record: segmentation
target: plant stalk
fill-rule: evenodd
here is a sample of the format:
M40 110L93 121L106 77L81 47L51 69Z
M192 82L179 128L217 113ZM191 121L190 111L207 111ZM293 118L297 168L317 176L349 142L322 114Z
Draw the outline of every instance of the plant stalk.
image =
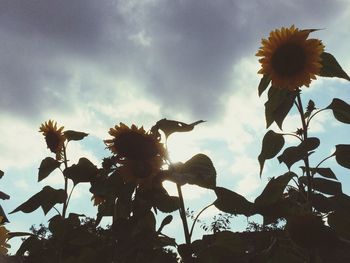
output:
M181 219L182 219L184 231L185 239L187 245L191 244L191 239L188 226L185 210L184 201L180 184L177 184L177 189L180 201L180 208L179 210Z
M62 218L64 218L66 217L66 213L68 202L68 179L63 173L64 177L64 190L66 194L66 199L63 205L62 214ZM63 147L64 161L64 165L66 170L68 166L68 164L66 150L65 144Z

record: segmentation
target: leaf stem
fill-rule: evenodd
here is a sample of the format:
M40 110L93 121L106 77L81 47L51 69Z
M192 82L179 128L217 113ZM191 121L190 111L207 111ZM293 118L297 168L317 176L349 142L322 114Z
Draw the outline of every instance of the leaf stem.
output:
M200 215L207 209L213 205L213 204L214 203L210 204L202 209L197 215L194 220L191 227L190 234L190 236L191 238L193 233L194 227Z
M185 238L186 243L188 246L191 242L191 237L189 232L188 225L186 217L184 202L183 196L182 194L181 185L179 184L175 184L177 185L177 189L180 201L180 208L179 210L183 225Z
M298 90L296 98L297 98L297 102L296 103L298 110L300 114L302 124L303 132L303 141L306 141L308 137L308 126L305 120L304 116L305 116L302 104L302 102L300 94L300 90ZM312 180L310 172L309 158L308 154L307 154L304 159L306 175L307 177L307 200L310 201L310 199L312 191L312 184L311 180Z
M312 114L308 119L306 124L307 124L308 127L309 125L309 124L312 118L317 114L323 111L328 109L329 108L325 108L321 109Z

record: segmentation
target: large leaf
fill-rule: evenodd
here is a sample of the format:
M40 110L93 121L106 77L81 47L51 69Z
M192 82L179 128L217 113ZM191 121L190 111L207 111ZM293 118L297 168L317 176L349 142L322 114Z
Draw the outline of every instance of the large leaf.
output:
M170 196L166 194L161 194L163 195L155 195L153 200L154 202L155 207L164 213L170 213L175 211L179 209L180 205L179 197L175 196Z
M312 192L311 199L312 206L319 212L326 213L328 213L334 210L333 204L332 200L328 198L322 194Z
M320 143L319 139L315 137L310 137L305 140L298 145L299 146L294 146L286 148L283 153L279 156L276 158L278 159L280 163L285 163L289 170L294 163L295 163L305 158L310 154L312 154L310 152L318 147Z
M53 158L49 157L45 157L47 158L43 159L40 165L38 175L38 182L39 182L44 179L49 175L56 169L60 166L60 162L59 162Z
M325 193L323 194L334 195L341 194L342 192L342 190L341 183L336 181L324 179L325 178L312 178L312 188L317 191L320 192ZM299 181L306 185L307 185L307 177L305 176L301 176L300 178L299 176Z
M246 198L234 192L222 187L217 187L216 186L215 191L217 198L214 203L215 206L220 210L227 213L236 214L242 214L248 217L252 215L253 213L253 203L249 202Z
M325 52L324 51L321 55L321 61L322 67L320 72L319 75L326 77L336 77L345 79L350 81L350 77L347 74L342 68L337 61L334 56L329 53Z
M337 98L334 98L331 103L327 108L327 109L331 109L335 118L339 121L348 124L350 124L350 105L348 104L342 100Z
M265 135L262 142L262 147L261 152L258 157L259 162L260 166L260 176L261 176L263 169L265 161L265 160L270 159L276 156L280 151L283 147L285 142L283 135L276 133L272 130L269 130Z
M80 132L72 130L68 130L64 131L64 134L68 141L75 140L73 141L78 141L83 139L84 137L88 136L88 134L83 132Z
M64 175L68 178L72 180L74 184L75 185L82 182L90 182L96 178L98 171L97 167L90 161L86 158L85 159L84 157L79 159L78 164L75 164L70 167L66 168L64 171Z
M188 183L211 189L216 186L216 171L214 166L210 158L203 154L197 154L183 164L178 164L172 167L173 171L172 176L175 182L182 184Z
M271 81L270 77L268 75L264 75L261 79L258 87L258 93L259 97L261 96L263 92L267 89Z
M350 145L340 144L338 145L336 145L336 150L334 154L337 162L340 165L346 168L350 169Z
M281 200L284 191L289 182L296 174L292 172L288 172L276 178L272 177L270 180L261 194L256 198L254 204L255 202L256 207L262 207L270 205Z
M293 105L296 97L296 92L292 92L288 90L278 88L271 86L268 93L268 99L265 105L265 109L266 125L267 129L274 121L280 129L282 129L282 125L285 118L289 112Z
M318 174L324 177L337 180L337 178L333 171L332 172L331 168L323 168L317 167L319 168L310 168L311 175ZM299 167L302 168L304 174L306 170L304 166Z
M45 186L42 190L30 198L25 202L19 206L14 210L9 214L11 214L16 212L21 211L25 213L30 213L37 209L37 208L41 207L45 215L46 215L51 208L55 205L59 203L64 203L67 197L66 192L62 189L55 189L49 186Z
M163 131L166 137L166 139L170 135L175 132L187 132L193 130L195 126L206 121L201 120L188 124L181 122L173 120L162 119L157 122L155 126L152 127L152 132L156 134L158 134L159 129Z

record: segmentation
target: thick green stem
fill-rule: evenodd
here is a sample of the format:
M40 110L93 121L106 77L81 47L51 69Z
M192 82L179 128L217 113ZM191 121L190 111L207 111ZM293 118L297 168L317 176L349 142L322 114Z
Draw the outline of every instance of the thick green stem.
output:
M300 92L298 92L297 95L297 107L300 114L302 124L303 134L303 140L306 141L308 137L308 125L307 125L305 120L305 116L301 99ZM309 157L307 154L304 159L306 176L307 176L307 199L310 203L311 193L312 195L312 179L310 171Z
M190 237L188 225L186 215L185 209L183 196L182 193L181 187L178 183L177 185L177 189L180 201L180 208L179 210L180 214L183 224L185 239L187 245L191 244L191 237Z

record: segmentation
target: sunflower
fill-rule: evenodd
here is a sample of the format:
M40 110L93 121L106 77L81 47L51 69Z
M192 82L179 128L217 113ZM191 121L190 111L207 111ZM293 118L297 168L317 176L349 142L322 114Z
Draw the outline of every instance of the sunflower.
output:
M309 35L313 30L300 30L293 25L289 28L285 28L277 29L271 32L268 39L262 39L262 45L255 56L263 57L258 60L260 61L262 67L257 73L267 75L271 80L273 86L293 91L304 85L308 87L312 79L316 79L316 75L318 75L322 67L321 60L321 55L324 51L324 47L321 41L317 39L307 39Z
M121 157L127 158L133 160L142 161L159 156L164 156L165 152L163 145L154 135L150 133L146 133L143 127L137 129L137 126L133 125L130 128L121 122L120 125L117 125L109 130L109 134L115 138L111 139L105 140L104 141L108 149L109 149L115 154Z
M8 250L11 246L8 243L7 245L8 233L9 232L4 226L0 226L0 254L2 255L6 255ZM1 215L0 218L2 218Z
M59 128L57 126L57 122L55 122L51 120L47 121L49 122L42 123L40 127L39 132L42 132L45 137L45 139L47 146L50 150L52 152L56 154L56 160L61 160L63 156L63 150L64 146L65 138L64 134L62 132L64 128L63 126Z
M126 182L133 182L139 185L144 186L152 182L154 178L159 172L163 164L163 160L167 154L162 143L160 143L156 136L151 133L146 132L143 127L139 128L133 124L130 128L121 122L120 125L110 129L109 133L113 138L104 141L108 149L117 156L118 170L119 168L120 173Z

